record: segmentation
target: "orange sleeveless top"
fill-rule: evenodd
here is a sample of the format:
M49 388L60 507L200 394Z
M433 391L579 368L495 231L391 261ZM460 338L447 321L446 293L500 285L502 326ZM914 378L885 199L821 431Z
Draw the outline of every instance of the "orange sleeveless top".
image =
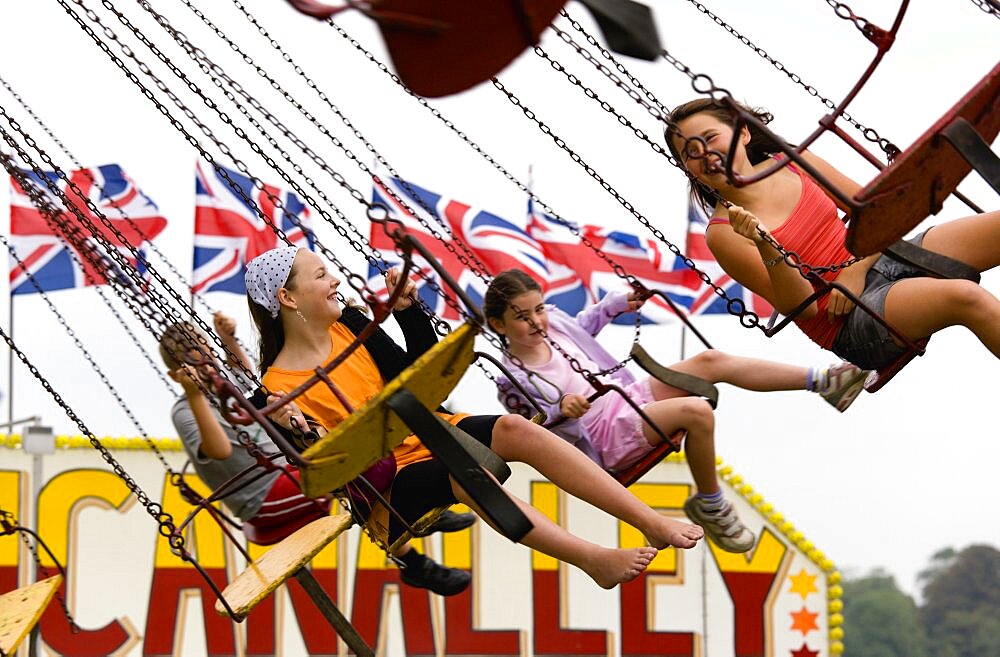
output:
M384 381L368 350L362 345L329 374L330 376L355 410L379 393L384 386ZM320 381L295 400L301 410L330 430L347 417L346 409L329 387ZM315 373L311 370L286 370L271 366L263 376L262 382L269 390L288 392L299 386ZM429 459L432 455L416 436L410 435L392 451L398 469L415 462ZM355 338L349 328L336 321L330 328L331 350L326 362L344 350ZM453 425L468 414L446 415L438 414Z
M839 217L837 206L817 183L792 164L788 168L800 177L802 191L798 202L784 222L770 233L787 250L796 252L803 262L816 267L840 263L853 256L845 247L846 227ZM817 299L818 312L812 319L796 319L795 323L812 340L825 349L831 348L844 320L842 316L831 322L825 312L829 302L828 294ZM840 272L826 272L821 275L826 280L834 280ZM713 217L709 223L729 223L727 218Z

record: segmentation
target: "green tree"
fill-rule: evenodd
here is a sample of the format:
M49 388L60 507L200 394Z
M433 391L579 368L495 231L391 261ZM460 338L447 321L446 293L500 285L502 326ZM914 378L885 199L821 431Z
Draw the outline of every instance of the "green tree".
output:
M879 569L862 578L846 580L843 585L845 648L845 657L928 657L927 645L914 600L898 589L893 577Z
M988 545L973 545L958 552L949 548L934 554L930 566L919 576L923 586L924 603L920 611L921 619L928 637L928 645L937 657L981 657L985 655L1000 655L1000 551Z

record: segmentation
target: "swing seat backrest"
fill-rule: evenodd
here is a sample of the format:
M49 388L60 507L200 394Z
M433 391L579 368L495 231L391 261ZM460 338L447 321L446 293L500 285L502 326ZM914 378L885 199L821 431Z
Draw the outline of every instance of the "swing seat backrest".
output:
M1000 64L997 64L982 80L938 121L854 197L858 207L854 209L846 240L847 247L855 255L864 256L883 250L928 216L939 212L944 201L971 170L971 165L941 134L962 118L989 145L1000 132Z
M396 71L407 87L417 94L428 97L439 97L460 92L488 79L497 74L525 49L538 43L540 35L554 19L567 0L514 0L503 2L484 3L465 0L379 0L366 13L378 23Z
M435 409L447 398L473 360L473 349L476 330L471 324L464 324L436 344L382 389L378 394L301 454L309 462L300 469L302 491L308 497L320 497L341 488L389 453L414 431L385 403L401 389L409 390L425 408Z

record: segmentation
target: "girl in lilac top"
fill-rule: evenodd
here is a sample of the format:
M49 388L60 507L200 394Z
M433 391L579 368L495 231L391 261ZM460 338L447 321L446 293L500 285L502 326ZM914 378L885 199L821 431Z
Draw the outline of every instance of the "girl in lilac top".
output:
M643 421L622 396L609 392L591 403L586 399L595 390L570 365L566 357L551 346L551 341L579 361L582 368L594 372L611 368L618 363L593 337L617 315L640 308L642 301L627 293L611 293L573 318L553 306L545 304L540 285L522 270L507 270L493 279L485 296L484 311L491 328L504 340L508 350L503 360L515 378L547 415L547 420L564 419L551 430L575 446L608 471L624 470L655 448L661 435ZM753 547L754 537L739 521L729 503L723 499L715 473L714 416L708 402L649 377L638 379L623 367L607 376L630 396L666 436L680 430L686 431L685 450L698 493L685 503L685 510L722 548L740 553ZM814 390L843 412L862 389L866 372L846 363L820 370L734 356L711 349L670 367L713 383L724 382L757 391ZM499 400L511 411L530 416L531 405L508 379L498 377Z

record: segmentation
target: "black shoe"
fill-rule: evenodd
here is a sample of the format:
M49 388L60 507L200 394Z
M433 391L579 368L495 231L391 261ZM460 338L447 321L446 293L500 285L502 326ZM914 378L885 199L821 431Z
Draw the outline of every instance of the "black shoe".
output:
M418 588L424 588L442 596L449 596L457 594L465 590L471 582L471 574L463 570L444 567L430 559L425 557L420 566L412 566L400 569L400 578L405 584Z
M465 529L475 524L477 518L475 514L470 512L466 513L456 513L449 510L445 510L439 516L436 521L420 534L426 536L439 532L448 533L460 531Z

